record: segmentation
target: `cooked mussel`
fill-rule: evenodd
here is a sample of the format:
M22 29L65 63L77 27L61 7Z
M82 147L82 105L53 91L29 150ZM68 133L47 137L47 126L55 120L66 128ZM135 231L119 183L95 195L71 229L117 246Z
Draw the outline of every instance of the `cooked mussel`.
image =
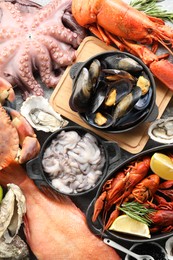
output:
M108 83L105 81L101 80L99 83L99 88L98 86L91 100L90 107L90 113L93 113L97 111L102 105L106 109L117 104L121 99L129 93L131 92L133 85L130 80L122 79L117 81L116 81L109 83Z
M142 72L140 76L138 78L136 85L141 88L142 92L142 95L144 95L148 92L151 85L151 84L146 74L147 73Z
M112 69L104 69L102 70L105 74L105 79L107 79L109 81L114 81L122 79L126 79L130 80L134 83L136 80L134 76L128 72L124 70Z
M139 99L141 97L142 93L141 88L136 86L136 87L133 88L131 92L122 99L116 106L113 112L112 118L113 116L113 121L112 126L115 126L118 120L121 118L131 110Z
M89 124L93 126L101 129L105 129L111 127L113 120L112 122L112 117L109 113L102 111L104 112L97 112L89 114L85 114L84 117L87 121Z
M88 109L90 113L92 113L96 112L97 109L101 106L105 99L107 91L108 91L108 85L104 80L100 80L99 82L98 80L97 86L95 88L95 92L94 92L92 97L91 99L90 108Z
M135 72L142 71L143 69L143 67L135 60L128 56L124 54L118 54L116 53L115 55L111 55L105 58L104 61L109 68L117 69L122 70L131 71Z
M94 59L91 64L89 68L89 72L91 80L93 85L95 85L99 76L101 69L101 64L99 60L98 59Z
M116 122L116 129L120 130L126 128L130 127L134 125L134 121L136 125L137 124L149 113L149 109L146 109L142 110L142 113L140 110L136 110L132 109L132 110L128 112Z
M138 110L142 110L148 107L148 106L151 101L152 96L153 92L152 88L149 88L148 92L144 95L143 94L135 105L134 108Z
M79 76L75 82L73 94L72 95L69 102L72 109L77 112L86 112L88 107L88 102L90 99L93 87L89 72L89 70L88 69L84 67L81 71Z

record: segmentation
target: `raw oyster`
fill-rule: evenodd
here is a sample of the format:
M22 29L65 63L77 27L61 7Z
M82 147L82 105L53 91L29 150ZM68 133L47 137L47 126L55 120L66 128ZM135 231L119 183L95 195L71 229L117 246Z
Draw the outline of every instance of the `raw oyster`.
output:
M165 249L167 253L168 257L169 260L173 260L173 236L172 236L166 241L165 245Z
M50 104L49 104L48 100L41 96L29 96L23 104L21 108L21 113L28 121L32 126L34 128L39 131L49 132L53 132L67 125L68 121L62 118L61 115L54 111Z
M22 192L18 186L13 184L8 184L7 187L8 190L0 205L0 238L4 238L4 242L7 243L11 243L13 239L17 234L19 230L22 223L22 219L24 214L25 214L26 210L25 198Z
M29 250L27 245L17 234L11 243L6 243L2 237L0 240L0 259L20 259L25 260L29 259Z
M173 143L173 117L168 117L170 118L156 120L153 124L151 124L148 130L148 134L152 140L153 140L160 143Z

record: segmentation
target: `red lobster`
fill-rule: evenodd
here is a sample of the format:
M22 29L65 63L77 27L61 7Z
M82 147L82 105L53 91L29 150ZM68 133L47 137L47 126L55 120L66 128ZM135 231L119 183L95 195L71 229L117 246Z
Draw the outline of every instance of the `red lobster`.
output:
M121 51L125 50L141 58L143 61L150 69L155 76L170 89L173 90L173 64L165 59L169 56L168 52L157 57L156 53L159 43L167 49L172 55L173 31L170 27L165 25L163 20L151 17L139 11L120 0L72 0L72 12L78 24L87 28L98 37L107 44L114 43ZM146 46L141 44L152 45L151 49L147 48ZM140 42L140 45L137 43Z
M116 206L121 203L124 199L130 195L132 191L136 184L140 182L147 174L150 166L150 157L145 157L142 161L133 163L126 169L122 172L119 172L116 176L116 177L109 180L103 185L103 192L97 199L95 204L94 211L92 219L93 223L97 218L101 211L103 210L103 221L105 222L106 217L108 212L112 206L116 204ZM105 227L106 230L118 215L119 211L117 207L116 208L113 212L112 212L108 221Z

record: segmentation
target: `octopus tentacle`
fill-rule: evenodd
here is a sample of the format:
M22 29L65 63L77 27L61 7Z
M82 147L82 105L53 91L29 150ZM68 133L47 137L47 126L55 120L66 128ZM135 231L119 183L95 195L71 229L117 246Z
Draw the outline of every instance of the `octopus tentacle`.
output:
M48 50L43 44L39 44L38 41L36 44L35 42L35 46L36 56L35 54L36 60L35 58L36 66L38 67L42 81L49 87L51 87L56 86L59 80L59 77L57 77L53 74L52 70L53 70L51 61Z
M70 29L66 28L62 25L62 26L54 24L50 25L52 26L44 26L46 27L39 32L46 36L51 36L56 39L64 42L71 45L75 48L79 45L79 41L77 33L70 31ZM81 43L81 40L80 41Z
M64 67L68 65L71 65L74 60L75 60L76 56L76 52L71 46L66 44L66 43L56 40L55 39L51 37L49 37L42 39L42 40L49 51L52 58L56 63L56 67ZM66 52L63 51L66 50Z
M32 61L30 57L30 48L29 44L24 46L26 47L24 48L22 53L18 54L21 58L20 61L16 67L16 75L13 75L13 77L17 77L18 79L17 81L22 89L24 84L28 93L27 96L31 91L33 95L39 95L37 96L43 95L43 90L40 84L35 80L32 70ZM19 83L20 82L22 83Z

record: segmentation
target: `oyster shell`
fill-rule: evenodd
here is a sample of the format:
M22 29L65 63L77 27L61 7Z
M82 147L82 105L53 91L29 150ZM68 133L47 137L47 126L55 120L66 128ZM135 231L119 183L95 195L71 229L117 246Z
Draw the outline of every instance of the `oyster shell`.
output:
M0 205L0 238L4 238L4 242L7 243L11 243L13 239L17 234L19 230L22 223L22 219L24 214L25 214L26 210L25 198L22 192L18 186L14 184L8 184L7 187L8 190Z
M29 250L27 244L17 235L13 240L11 243L6 243L2 237L0 240L0 259L20 259L25 260L29 259Z
M173 117L171 117L164 119L160 119L156 120L153 124L151 124L148 130L148 134L152 140L153 140L160 143L173 143Z
M165 245L165 249L167 253L168 257L169 260L173 260L173 236L172 236L166 241Z
M67 125L68 121L62 118L61 115L54 111L52 107L49 103L48 100L41 96L31 96L27 98L25 102L23 102L20 113L26 118L33 128L34 128L39 131L49 132L53 132Z

